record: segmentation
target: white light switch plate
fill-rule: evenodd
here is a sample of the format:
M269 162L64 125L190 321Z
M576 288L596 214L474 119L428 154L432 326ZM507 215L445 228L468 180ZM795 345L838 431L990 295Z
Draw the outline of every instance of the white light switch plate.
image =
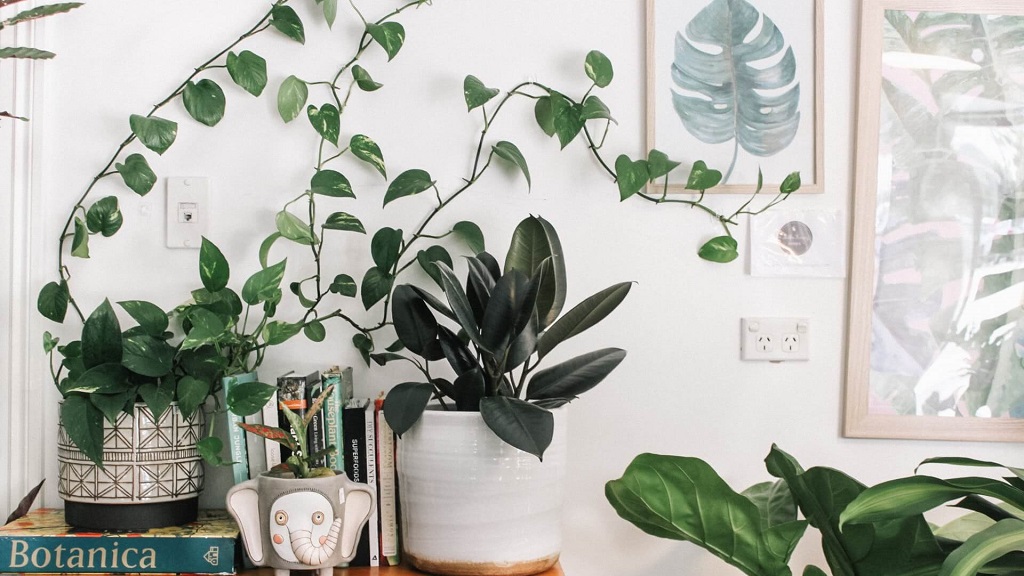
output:
M198 177L173 177L167 179L166 226L166 245L171 248L200 248L202 237L208 233L211 216L209 196L209 179Z
M741 323L741 359L746 360L759 360L775 362L803 360L809 360L810 330L809 320L805 318L786 318L760 317L758 318L742 318Z

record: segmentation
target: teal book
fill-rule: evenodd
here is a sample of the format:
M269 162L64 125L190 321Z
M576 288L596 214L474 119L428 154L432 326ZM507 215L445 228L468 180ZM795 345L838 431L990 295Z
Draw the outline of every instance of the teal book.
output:
M344 454L345 448L343 416L342 412L345 404L353 398L353 379L351 367L340 368L336 366L322 372L322 385L324 389L333 384L335 387L331 396L326 400L323 409L326 444L336 446L336 451L327 457L327 466L334 470L344 470Z
M197 521L183 525L136 532L101 532L80 530L66 524L63 509L38 509L0 528L0 573L69 573L76 574L99 573L130 574L181 573L210 574L234 574L241 558L241 546L238 527L225 510L201 510Z
M245 421L242 417L227 410L227 436L229 453L233 475L235 485L249 479L249 460L246 435L237 423ZM225 400L236 385L256 381L257 377L255 372L223 377L222 386Z

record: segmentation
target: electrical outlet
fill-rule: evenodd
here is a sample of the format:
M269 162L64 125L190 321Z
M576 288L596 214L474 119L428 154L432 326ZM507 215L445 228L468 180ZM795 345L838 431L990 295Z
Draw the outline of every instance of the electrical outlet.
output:
M741 359L746 360L758 360L774 362L793 360L809 360L809 319L803 318L761 318L742 318L741 323Z
M197 177L175 177L167 179L166 223L166 245L172 248L200 248L202 237L208 233L210 221L209 179Z

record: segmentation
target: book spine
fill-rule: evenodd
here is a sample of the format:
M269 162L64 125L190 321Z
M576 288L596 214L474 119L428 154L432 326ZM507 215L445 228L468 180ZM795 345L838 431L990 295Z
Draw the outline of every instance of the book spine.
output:
M307 440L311 454L315 454L324 451L327 447L324 418L324 411L322 406L311 418L307 432ZM310 395L310 404L314 403L322 393L323 390L319 382L313 385ZM316 467L322 467L326 465L326 457L321 457L311 462L311 466Z
M326 444L335 446L335 451L327 456L326 466L333 470L344 471L344 436L342 426L342 408L344 403L340 398L340 375L334 375L325 371L323 385L325 389L332 384L336 385L326 400L323 407Z
M307 392L304 378L289 375L278 378L278 395L279 407L286 407L300 418L304 417L308 402ZM290 423L281 408L278 417L278 427L290 434L298 441ZM291 450L283 445L280 445L281 460L285 461L291 456Z
M375 403L370 399L366 404L364 411L366 466L366 482L371 490L376 494L378 487L376 443ZM379 525L378 514L371 514L367 522L370 559L370 567L380 566Z
M365 407L356 400L347 402L343 411L343 422L345 442L344 453L345 472L353 482L366 483L365 424L364 420L365 412ZM350 566L370 566L369 543L369 528L368 524L363 527L357 547L356 554L349 563Z
M382 409L384 399L379 399L375 402L376 434L377 442L378 508L381 566L397 566L400 559L398 539L397 490L395 459L395 434L387 422Z
M265 439L254 434L247 434L246 438L249 462L248 460L249 478L255 478L261 473L268 470L267 463L267 449ZM264 425L262 411L245 417L245 422L249 424L260 425Z
M273 395L266 405L262 409L262 418L264 426L279 427L278 416L278 396L276 390ZM266 457L265 468L269 470L282 463L280 450L278 448L278 443L269 439L264 439L264 452Z
M130 573L178 573L229 574L235 572L236 539L228 537L125 537L79 536L71 534L63 536L26 536L20 535L0 536L0 573L72 573L76 574L104 572L121 574Z
M248 461L247 436L237 423L244 421L242 417L229 411L226 412L228 446L234 483L236 484L246 481L249 477ZM225 377L221 379L222 390L226 399L232 390L239 384L256 381L256 373L249 373Z

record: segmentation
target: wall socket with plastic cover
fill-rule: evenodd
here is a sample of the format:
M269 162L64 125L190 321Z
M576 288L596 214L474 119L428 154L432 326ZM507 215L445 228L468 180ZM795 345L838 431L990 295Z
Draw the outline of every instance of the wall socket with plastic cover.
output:
M758 360L774 362L808 360L810 339L809 320L805 318L790 318L759 317L757 318L741 318L741 360Z

